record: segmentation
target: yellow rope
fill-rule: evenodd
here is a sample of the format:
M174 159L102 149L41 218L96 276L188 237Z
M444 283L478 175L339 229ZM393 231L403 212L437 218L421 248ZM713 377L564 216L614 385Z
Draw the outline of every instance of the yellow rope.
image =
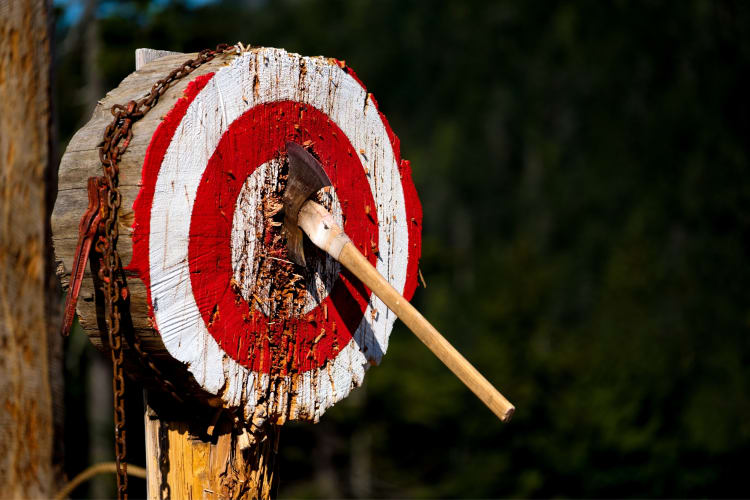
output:
M59 491L54 500L63 500L67 498L72 491L84 482L99 474L110 473L116 473L116 464L113 462L107 462L92 465L77 475ZM147 475L146 469L128 463L127 470L129 477L137 477L142 479L146 479Z

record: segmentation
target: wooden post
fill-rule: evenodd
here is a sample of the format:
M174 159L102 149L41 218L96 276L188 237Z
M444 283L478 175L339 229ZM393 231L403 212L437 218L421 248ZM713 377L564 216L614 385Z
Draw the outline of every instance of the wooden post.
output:
M47 193L50 164L50 69L48 4L45 0L15 1L0 0L0 150L0 288L0 495L4 498L49 498L53 495L55 478L52 464L53 442L53 410L51 397L48 341L50 308L55 298L49 287L46 252L49 247L47 222L49 198L55 192Z
M145 405L146 460L148 474L147 481L147 494L149 499L190 498L234 499L239 498L271 498L275 496L278 478L276 471L280 426L268 425L253 436L236 430L242 426L237 426L227 411L217 410L208 418L192 415L188 419L178 407L155 409L144 391Z

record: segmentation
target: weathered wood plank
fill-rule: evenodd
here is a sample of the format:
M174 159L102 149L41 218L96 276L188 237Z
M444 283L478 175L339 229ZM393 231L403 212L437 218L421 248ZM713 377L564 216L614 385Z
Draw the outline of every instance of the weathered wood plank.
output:
M135 69L139 70L146 64L162 57L174 55L184 55L183 53L171 51L146 48L140 48L135 50Z

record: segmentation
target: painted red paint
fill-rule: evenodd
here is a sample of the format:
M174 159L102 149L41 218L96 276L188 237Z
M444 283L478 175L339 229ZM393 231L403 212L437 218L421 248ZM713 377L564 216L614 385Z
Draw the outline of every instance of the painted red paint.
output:
M154 132L146 152L142 169L141 188L133 204L133 209L135 216L132 235L133 241L133 253L131 261L126 269L137 273L146 286L149 314L154 321L150 282L149 263L149 242L151 211L155 186L164 156L175 132L192 102L213 77L215 73L209 73L194 78L185 89L183 97L177 100L175 104L167 114Z
M346 230L352 240L361 248L378 239L377 218L373 221L365 215L365 206L374 204L365 173L357 155L343 132L325 114L307 105L288 100L256 106L234 121L224 135L211 158L198 188L190 229L189 261L194 297L209 331L226 353L242 365L259 372L280 371L283 376L286 370L305 371L322 366L350 341L364 314L370 293L344 271L336 281L328 297L323 301L328 311L328 319L324 317L322 304L301 318L268 318L258 310L254 309L232 289L230 282L233 275L230 240L236 200L246 179L257 167L283 153L287 141L302 143L313 141L312 149L316 153L330 178L342 207ZM282 346L286 331L292 331L295 341L295 353L292 360L283 353L281 363L272 352L272 346ZM323 330L325 334L313 348L313 342ZM370 262L376 264L375 257L370 251Z
M340 129L318 110L294 102L284 101L255 107L232 124L210 160L199 189L191 223L189 255L193 292L204 320L212 334L227 354L245 366L259 372L269 372L274 352L293 350L291 362L281 370L306 371L323 365L348 343L366 308L370 292L347 272L341 274L324 304L305 316L284 325L297 339L292 344L282 328L276 328L258 311L248 317L248 304L234 293L230 285L232 273L229 239L236 197L247 176L256 168L281 151L286 140L313 141L312 149L320 158L334 185L345 216L345 229L357 246L368 254L373 265L376 257L369 250L372 243L378 246L377 214L366 215L365 206L375 207L359 157ZM214 75L208 74L194 79L154 133L144 161L142 188L135 203L134 250L130 267L145 281L151 310L148 246L151 207L156 181L162 161L176 129L193 100ZM409 256L404 294L408 300L416 288L421 239L422 210L412 180L408 161L401 160L399 142L384 116L379 112L387 131L399 169L405 198L409 243ZM324 327L327 333L313 347L313 343ZM347 66L344 70L361 83ZM250 136L262 140L250 141Z
M401 158L400 141L392 129L386 117L380 110L378 103L373 94L367 93L377 110L387 132L398 165L401 178L401 184L404 190L409 239L409 258L407 266L406 280L403 295L407 300L411 300L416 289L418 276L418 265L421 254L421 232L423 220L422 206L412 179L412 174L410 162ZM345 71L367 92L366 87L353 70L342 61L337 61L340 67Z

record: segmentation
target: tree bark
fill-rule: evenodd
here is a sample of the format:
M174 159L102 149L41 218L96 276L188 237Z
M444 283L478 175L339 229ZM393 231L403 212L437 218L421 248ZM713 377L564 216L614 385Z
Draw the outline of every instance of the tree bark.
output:
M48 6L44 0L13 1L0 0L0 138L0 321L0 466L0 491L5 498L35 498L52 496L56 479L52 463L53 445L53 418L50 382L48 332L50 311L55 311L54 296L47 276L48 222L49 197L46 183L50 170L50 64Z

